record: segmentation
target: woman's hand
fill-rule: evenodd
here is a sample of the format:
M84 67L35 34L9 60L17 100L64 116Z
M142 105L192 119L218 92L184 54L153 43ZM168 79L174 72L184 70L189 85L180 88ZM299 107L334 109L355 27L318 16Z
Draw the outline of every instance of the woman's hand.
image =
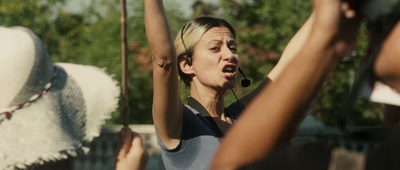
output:
M316 15L312 32L316 36L313 36L321 41L326 40L329 44L334 50L334 56L338 57L339 62L354 47L360 26L361 22L361 18L352 7L354 3L354 0L314 0L314 8Z
M128 127L123 127L119 133L118 131L118 143L116 151L115 168L117 170L144 170L146 169L149 157L143 146L142 140L139 134L138 134L134 132Z

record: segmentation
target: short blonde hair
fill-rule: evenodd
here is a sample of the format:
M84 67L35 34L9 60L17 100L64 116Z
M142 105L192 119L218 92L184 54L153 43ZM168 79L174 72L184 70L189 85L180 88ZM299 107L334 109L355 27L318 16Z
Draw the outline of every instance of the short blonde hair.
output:
M189 56L191 59L194 50L194 46L198 43L203 34L212 28L217 27L225 27L229 29L232 34L233 38L236 39L236 33L232 26L226 21L222 19L206 16L202 16L204 17L199 17L192 20L185 25L178 33L175 39L174 43L177 55L178 71L180 78L180 80L184 82L186 86L190 86L190 82L192 81L192 77L182 72L182 71L179 65L180 62L186 60Z

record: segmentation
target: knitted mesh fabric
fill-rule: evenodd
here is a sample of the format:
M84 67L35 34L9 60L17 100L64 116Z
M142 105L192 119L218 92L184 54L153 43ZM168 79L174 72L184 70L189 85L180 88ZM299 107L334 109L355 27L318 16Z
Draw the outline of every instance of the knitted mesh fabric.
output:
M32 38L35 49L35 54L33 66L31 69L29 77L25 84L13 101L11 102L9 106L13 106L27 101L33 95L44 88L46 84L50 81L53 76L53 64L50 57L44 47L41 41L37 36L27 29L22 27L17 28L26 32ZM14 66L18 68L18 65Z

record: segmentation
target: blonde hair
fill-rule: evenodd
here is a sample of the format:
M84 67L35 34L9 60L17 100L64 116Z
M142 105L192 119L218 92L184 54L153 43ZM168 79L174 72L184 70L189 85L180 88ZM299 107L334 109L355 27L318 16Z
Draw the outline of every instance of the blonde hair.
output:
M178 71L180 78L180 80L184 82L186 86L190 86L190 82L192 81L192 77L182 72L182 71L179 65L181 61L187 60L187 56L188 57L192 58L193 51L195 46L199 41L203 34L212 28L217 27L225 27L229 29L235 39L236 37L236 33L232 26L226 21L222 19L212 17L208 17L204 16L204 17L195 18L186 24L178 33L175 39L174 43L177 55Z

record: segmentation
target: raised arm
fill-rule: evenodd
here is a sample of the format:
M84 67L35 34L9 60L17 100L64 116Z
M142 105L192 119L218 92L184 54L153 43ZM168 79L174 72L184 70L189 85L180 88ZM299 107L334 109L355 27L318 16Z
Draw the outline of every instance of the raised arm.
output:
M267 77L273 81L275 81L277 78L282 72L285 67L304 46L311 32L312 26L313 21L314 23L315 17L315 13L313 12L304 24L295 35L294 35L285 48L279 61L275 67L270 72Z
M182 127L183 107L179 94L177 65L176 52L173 43L168 22L165 13L162 0L144 0L145 8L145 24L146 32L153 60L153 85L154 89L153 96L153 119L155 127L164 145L169 148L174 148L179 144L181 131Z
M395 89L400 93L400 69L397 68L400 64L400 48L399 50L400 42L400 21L399 19L388 35L383 40L380 38L371 39L370 42L378 43L382 43L382 47L376 59L374 66L374 71L377 77L386 84Z
M267 76L261 84L254 90L247 95L241 98L240 101L242 104L246 105L251 102L251 101L256 95L260 93L263 88L272 81L272 82L275 81L278 76L286 66L293 58L303 47L310 34L313 21L315 17L315 13L312 13L305 23L299 30L292 38L289 42L285 48L279 61L275 67L269 72Z
M315 0L314 3L316 17L312 27L311 33L304 46L288 64L277 78L275 82L267 86L248 106L241 117L237 122L230 130L222 142L221 145L211 166L212 169L234 169L240 166L260 159L278 145L280 141L285 140L287 136L293 134L302 117L302 112L304 112L326 76L340 61L345 54L352 48L359 26L359 21L351 17L354 13L340 0ZM344 14L352 19L344 18Z

